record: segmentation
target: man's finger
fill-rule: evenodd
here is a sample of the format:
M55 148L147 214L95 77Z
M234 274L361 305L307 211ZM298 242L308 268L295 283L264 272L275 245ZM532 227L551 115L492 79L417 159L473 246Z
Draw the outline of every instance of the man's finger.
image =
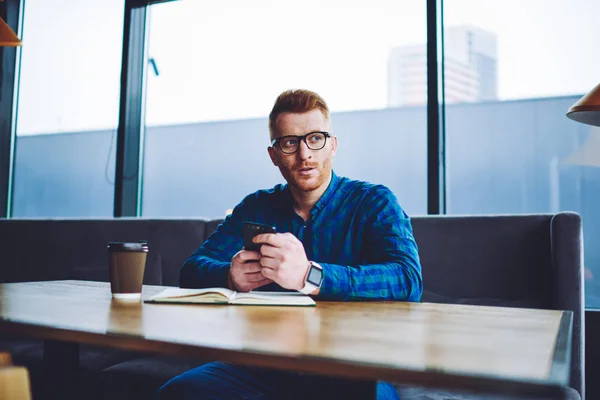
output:
M245 262L253 260L259 260L261 256L259 252L255 251L247 250L242 250L239 254L239 258L241 262Z
M265 244L276 247L281 247L285 242L284 235L275 233L262 233L264 234L259 234L254 237L253 240L254 243L258 243Z
M262 267L272 269L276 268L280 263L279 261L274 258L263 256L260 260L259 265Z
M268 268L262 268L261 273L263 277L273 280L276 276L276 272L274 269Z
M265 278L260 281L256 282L253 283L248 286L248 291L264 286L273 282L271 279L270 279Z
M250 274L258 272L260 272L261 268L261 264L257 261L253 261L251 262L247 262L240 265L240 270L245 274Z
M261 258L267 257L274 258L281 250L276 247L269 245L262 245L260 250Z
M258 272L256 272L243 275L245 276L242 278L248 282L253 282L251 283L259 282L265 279L265 278L260 271L260 267Z

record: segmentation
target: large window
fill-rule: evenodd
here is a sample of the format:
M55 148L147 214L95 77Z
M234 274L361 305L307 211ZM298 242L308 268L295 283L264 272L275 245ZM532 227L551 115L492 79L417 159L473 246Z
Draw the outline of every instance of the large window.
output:
M410 44L421 43L425 53L426 21L425 3L384 0L361 2L336 0L300 2L294 1L254 1L206 2L182 0L151 6L145 147L142 211L145 216L183 215L222 216L248 193L282 182L279 171L271 165L266 149L268 144L267 116L278 93L291 88L304 88L316 91L324 97L332 111L333 132L339 137L339 148L333 167L338 174L388 185L395 192L404 208L412 214L426 214L426 114L424 106L402 106L398 82L409 75L424 83L426 78L426 69L411 70L400 56Z
M115 136L118 122L124 0L63 0L50 2L43 0L26 0L24 11L23 41L18 106L12 213L13 217L62 216L112 216L114 199Z
M596 85L599 78L600 53L589 49L600 49L600 28L594 16L600 15L600 2L589 0L541 0L490 2L475 0L446 0L444 8L444 74L446 111L447 179L447 212L452 214L557 212L563 210L576 211L582 215L584 224L586 303L588 307L600 307L600 222L600 208L597 204L600 197L600 129L572 121L565 116L567 109L585 93Z
M327 0L302 2L265 0L217 2L182 0L149 7L143 174L142 215L221 217L247 194L283 181L267 155L268 137L267 116L277 95L289 87L315 90L327 100L332 111L333 133L339 137L339 150L333 167L338 174L390 186L410 215L426 214L427 76L425 3L394 0L353 1ZM600 129L568 120L566 109L598 82L600 27L594 18L600 14L600 2L589 0L541 0L490 2L475 0L445 0L443 8L443 65L441 75L446 142L447 212L451 214L532 213L574 210L584 219L586 306L600 307L600 208L595 204L600 196ZM113 215L115 153L119 106L124 0L62 0L51 4L41 0L25 1L12 208L12 217Z

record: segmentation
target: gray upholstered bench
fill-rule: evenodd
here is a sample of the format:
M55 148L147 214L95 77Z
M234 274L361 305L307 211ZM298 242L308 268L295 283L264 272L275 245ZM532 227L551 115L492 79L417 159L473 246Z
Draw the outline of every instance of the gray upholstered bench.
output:
M574 314L571 367L571 391L565 391L565 398L577 398L583 391L583 299L581 218L575 213L499 216L435 216L413 217L412 221L422 263L425 289L423 301L572 310ZM112 240L147 240L150 248L144 283L177 286L180 267L187 258L219 224L221 220L189 219L61 219L21 220L0 220L0 246L4 259L0 273L0 282L63 279L107 280L105 244ZM115 398L118 392L126 398L147 398L166 380L204 361L173 358L90 347L81 350L81 386L86 398ZM31 368L34 391L41 360L41 344L18 338L0 340L0 347L11 350L16 360ZM480 396L399 385L398 389L404 399L474 399Z

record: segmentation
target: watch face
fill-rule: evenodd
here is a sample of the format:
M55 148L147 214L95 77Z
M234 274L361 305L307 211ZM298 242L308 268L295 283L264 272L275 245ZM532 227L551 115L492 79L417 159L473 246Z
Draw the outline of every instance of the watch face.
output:
M312 266L311 266L307 279L308 282L316 286L320 286L323 274L322 275L322 270L316 267Z

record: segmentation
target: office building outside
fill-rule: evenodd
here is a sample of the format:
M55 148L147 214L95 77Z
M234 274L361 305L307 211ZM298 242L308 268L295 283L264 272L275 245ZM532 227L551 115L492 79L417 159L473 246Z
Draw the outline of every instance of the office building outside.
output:
M497 99L497 53L496 34L471 26L458 26L445 29L444 70L445 98L447 103L473 102ZM425 44L399 46L392 49L388 62L388 107L424 105L427 100L427 61Z

